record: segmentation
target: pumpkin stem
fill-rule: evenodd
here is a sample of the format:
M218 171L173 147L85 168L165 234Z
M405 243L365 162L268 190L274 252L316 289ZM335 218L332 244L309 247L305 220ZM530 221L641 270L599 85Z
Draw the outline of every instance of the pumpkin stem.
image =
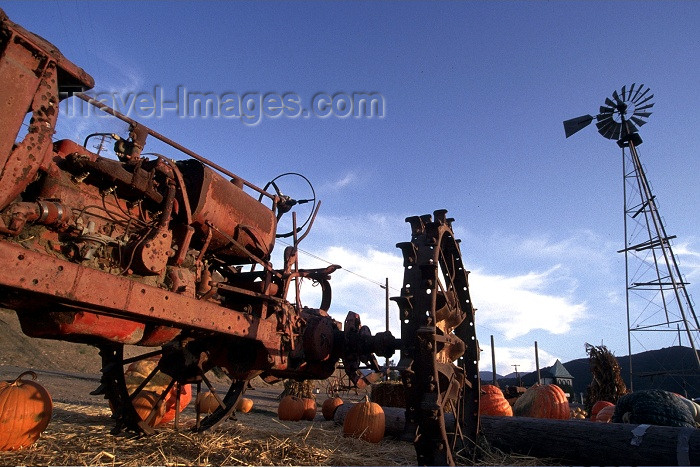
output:
M33 371L29 370L22 373L13 381L12 385L17 385L22 382L21 381L22 377L29 375L32 377L32 381L37 379L37 374Z

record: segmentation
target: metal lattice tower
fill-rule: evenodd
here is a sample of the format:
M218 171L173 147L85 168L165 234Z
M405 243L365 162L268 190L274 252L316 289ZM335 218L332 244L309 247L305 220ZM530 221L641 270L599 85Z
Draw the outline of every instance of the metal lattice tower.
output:
M659 213L657 202L639 158L638 147L642 142L637 127L644 125L651 112L653 94L647 96L649 89L633 84L628 91L624 85L620 92L614 91L611 98L606 99L597 116L588 115L564 121L565 133L569 137L596 119L599 133L609 139L617 140L623 156L624 216L625 247L618 252L625 254L626 280L626 304L631 390L634 381L632 360L633 344L644 345L640 335L647 332L663 332L670 336L669 342L681 346L686 338L694 352L696 369L700 371L700 360L696 351L700 343L700 324L693 308L693 304L672 248L671 241L676 236L669 236Z

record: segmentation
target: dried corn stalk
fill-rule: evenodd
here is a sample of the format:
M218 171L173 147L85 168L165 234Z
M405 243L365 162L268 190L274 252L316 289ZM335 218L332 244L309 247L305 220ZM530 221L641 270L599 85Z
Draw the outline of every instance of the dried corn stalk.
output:
M620 375L620 367L618 361L610 351L603 345L597 347L586 343L586 351L589 356L589 363L592 376L592 381L587 388L585 400L585 404L586 410L590 412L593 405L600 400L616 403L620 397L624 395L628 392L625 384Z
M308 398L315 399L315 395L313 394L314 384L312 380L301 381L297 381L290 379L284 380L284 389L278 397L281 400L285 395L290 395L302 398Z

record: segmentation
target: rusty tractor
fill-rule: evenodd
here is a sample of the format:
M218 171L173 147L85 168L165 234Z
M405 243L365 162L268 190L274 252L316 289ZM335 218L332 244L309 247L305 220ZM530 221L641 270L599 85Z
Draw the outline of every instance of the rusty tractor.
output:
M401 319L401 339L383 331L373 335L357 314L350 311L342 325L328 314L331 301L330 275L340 266L306 270L298 266L298 243L308 234L320 205L315 196L296 200L282 193L277 178L261 188L83 93L94 86L93 77L64 57L54 45L14 23L0 9L0 305L15 311L26 336L91 344L98 348L102 361L101 385L94 391L108 399L115 418L115 432L130 430L146 434L154 430L137 413L132 401L151 379L164 374L170 382L158 398L191 384L212 387L210 371L221 370L232 381L217 410L198 419L195 430L211 429L232 415L250 380L258 376L269 382L284 378L327 379L341 362L353 384L361 383L361 367L380 371L375 355L388 356L400 350L399 368L407 394L406 431L414 441L419 464L446 465L465 461L473 452L479 424L478 344L465 266L446 211L408 218L412 240L398 245L403 254L405 270L401 293L396 299ZM82 145L67 139L53 140L62 100L81 99L128 124L128 136L100 133L89 135ZM318 308L303 307L297 289L302 278L321 284L322 296ZM148 358L157 361L151 373L136 388L124 379L128 366ZM88 149L88 139L101 136L114 141L114 157L104 157ZM290 236L293 242L284 249L282 268L275 269L269 260L277 238ZM183 159L143 151L152 140ZM304 202L313 206L306 221L297 226L296 211ZM292 220L292 230L278 233L281 217ZM132 357L125 354L125 346L144 350ZM445 425L446 415L456 421Z

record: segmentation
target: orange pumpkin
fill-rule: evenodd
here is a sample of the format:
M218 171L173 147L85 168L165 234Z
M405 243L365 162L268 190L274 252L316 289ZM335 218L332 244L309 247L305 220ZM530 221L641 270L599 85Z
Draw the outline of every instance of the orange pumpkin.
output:
M595 420L595 419L597 415L600 411L602 409L605 407L614 406L614 404L610 402L601 400L596 402L595 402L591 409L591 419Z
M348 436L362 439L369 442L376 443L383 439L385 431L385 416L381 406L368 400L366 395L365 400L354 405L347 412L343 427L344 436Z
M288 395L283 397L278 406L278 416L280 420L297 421L301 420L304 413L304 402L299 397Z
M315 400L311 398L302 398L304 405L304 411L302 415L302 419L311 421L315 418L317 410L317 406Z
M143 390L132 400L132 404L138 415L143 421L147 421L150 426L155 426L161 423L161 422L166 410L165 405L162 401L158 404L153 416L149 422L148 418L159 399L159 394L149 391Z
M333 397L326 399L322 405L322 414L325 420L333 420L335 412L338 407L343 404L342 398L337 397Z
M159 357L152 357L148 359L138 360L130 364L124 372L125 381L128 389L132 390L139 386L143 380L147 377L157 368ZM158 392L159 388L165 389L171 381L171 377L159 370L144 388L151 391Z
M167 423L175 419L176 409L177 393L176 386L173 386L165 398L165 412L159 424ZM181 413L190 402L192 398L191 385L187 384L181 385L179 413Z
M135 361L128 366L124 373L127 389L131 392L137 388L142 382L147 377L156 369L158 365L159 357L151 357L151 358ZM172 378L161 371L157 371L154 376L143 389L158 394L162 393L166 389L170 383ZM165 397L165 413L158 423L161 424L167 423L175 419L176 397L177 391L174 385ZM191 386L189 384L181 386L180 399L180 412L182 412L192 399Z
M599 410L592 420L599 422L606 423L610 423L615 411L615 405L611 405L609 406L605 406Z
M242 397L237 401L236 406L236 410L239 411L243 413L248 413L253 407L254 403L252 399Z
M196 409L199 413L209 414L215 411L220 405L218 401L212 392L203 392L199 394L195 403Z
M509 402L505 398L501 389L494 385L489 385L487 384L480 387L481 390L479 406L479 413L483 415L502 416L513 416L513 410Z
M22 376L29 375L35 380L37 376L34 372L28 371L21 374L13 381L6 381L0 382L0 450L4 451L21 449L34 443L48 425L52 415L53 406L51 397L44 387L33 381L22 380Z
M536 384L526 390L524 394L520 396L513 406L513 412L515 416L520 416L537 418L560 419L565 420L570 418L570 410L568 400L562 389L553 384L542 385Z

